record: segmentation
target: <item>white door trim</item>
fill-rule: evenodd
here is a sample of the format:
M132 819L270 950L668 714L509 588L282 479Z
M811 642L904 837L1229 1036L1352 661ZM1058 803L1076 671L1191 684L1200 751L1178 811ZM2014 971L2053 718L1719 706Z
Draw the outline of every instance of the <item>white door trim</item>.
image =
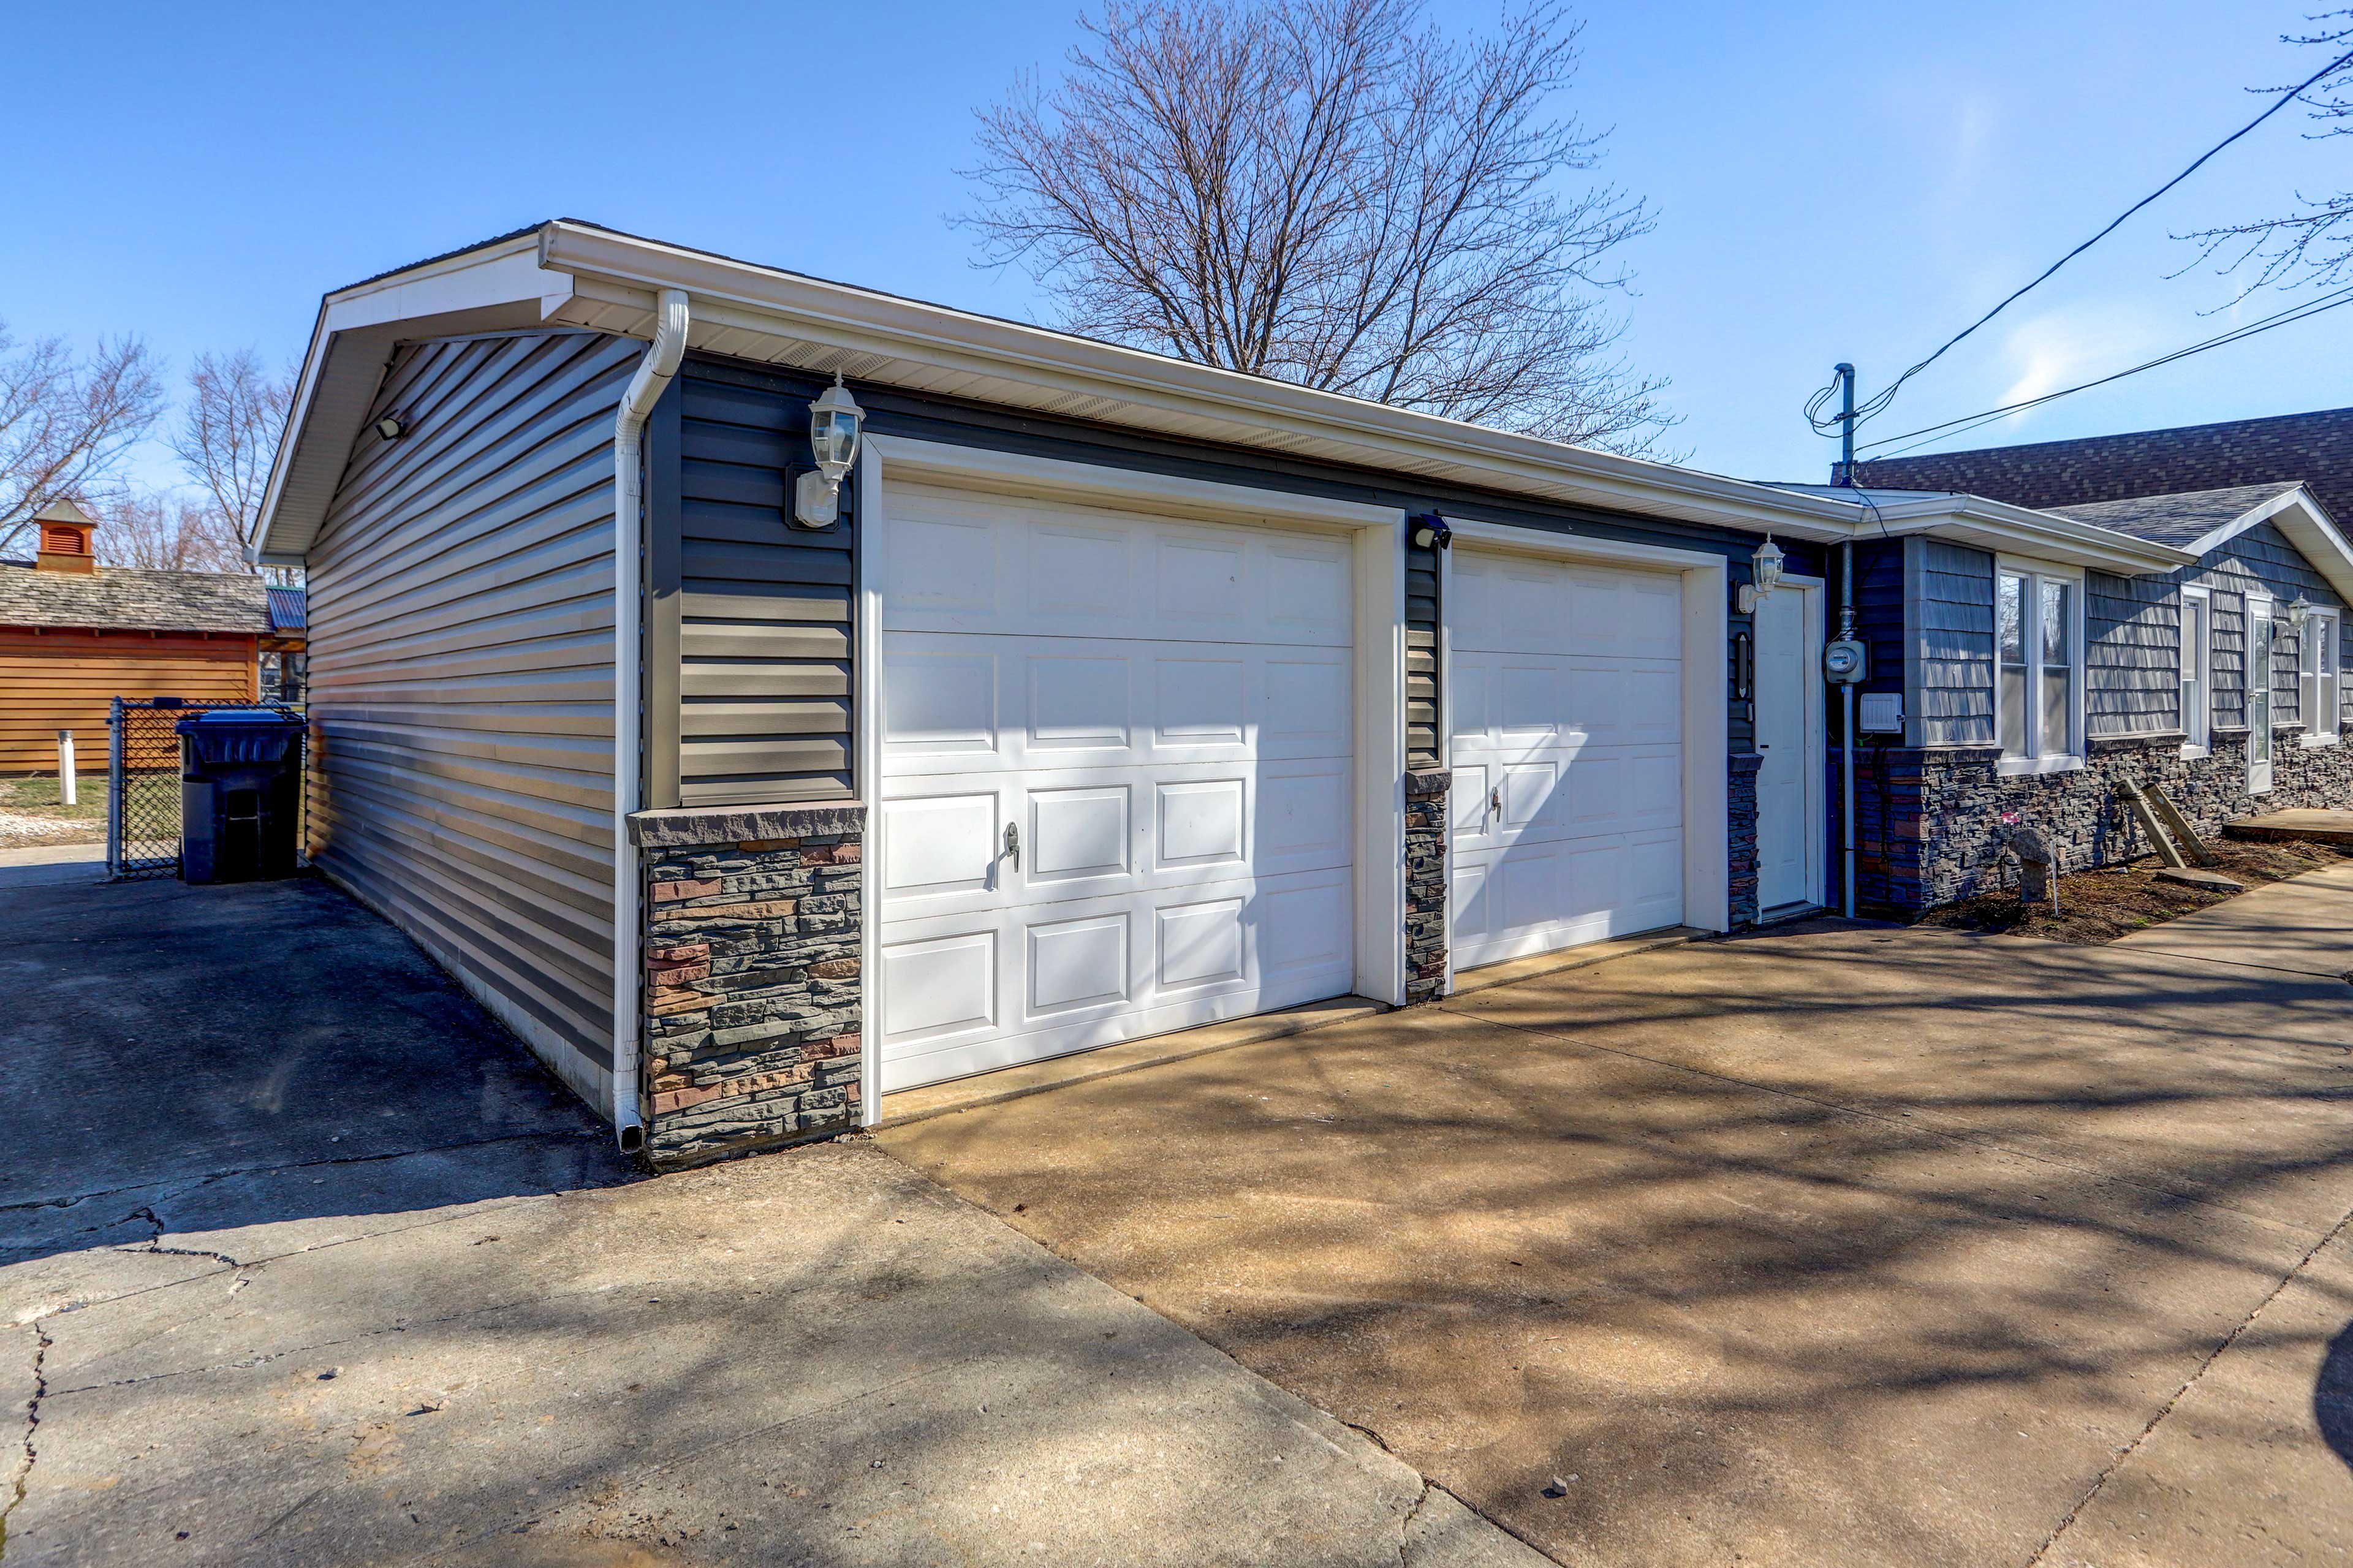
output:
M1829 901L1827 882L1826 704L1824 682L1819 678L1821 652L1826 637L1827 584L1825 578L1786 574L1780 579L1779 589L1795 589L1803 595L1799 654L1806 673L1800 687L1805 694L1803 723L1807 784L1806 899L1816 906L1826 907ZM1761 922L1764 912L1760 890L1758 916ZM1761 661L1763 650L1760 643L1757 655Z
M939 483L998 494L1025 495L1176 517L1353 531L1356 595L1354 676L1356 705L1356 991L1395 1005L1404 1000L1405 557L1401 539L1403 510L1285 492L871 433L864 440L857 474L860 579L853 720L858 738L854 789L867 810L870 838L879 815L881 772L883 535L890 523L884 481ZM871 1125L879 1115L882 1073L878 1013L871 990L879 970L882 913L878 856L861 859L862 973L869 991L861 1015L861 1124Z
M1630 543L1449 518L1456 543L1555 559L1646 566L1680 574L1683 646L1683 923L1718 932L1729 929L1728 791L1728 575L1725 557L1709 552ZM1451 618L1453 605L1442 601L1440 616Z

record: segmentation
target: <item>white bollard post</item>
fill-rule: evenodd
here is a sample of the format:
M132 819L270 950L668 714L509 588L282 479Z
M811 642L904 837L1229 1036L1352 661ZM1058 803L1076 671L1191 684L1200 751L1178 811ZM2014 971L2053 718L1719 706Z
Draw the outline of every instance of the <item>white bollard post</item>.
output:
M70 806L77 805L77 787L75 752L73 732L69 730L60 730L58 733L60 790L61 805Z

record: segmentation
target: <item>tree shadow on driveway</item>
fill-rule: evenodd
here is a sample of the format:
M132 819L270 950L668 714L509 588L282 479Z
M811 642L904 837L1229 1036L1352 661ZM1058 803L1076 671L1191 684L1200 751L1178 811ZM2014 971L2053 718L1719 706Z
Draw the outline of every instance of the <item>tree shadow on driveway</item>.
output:
M2335 980L1952 932L1821 928L1645 955L881 1132L884 1148L1388 1445L1436 1481L1565 1562L1968 1564L2036 1561L2170 1405L2353 1209L2353 997ZM2310 1380L2353 1292L2336 1274L2306 1282L2334 1312L2280 1353L2301 1369L2285 1408L2308 1419ZM2260 1522L2324 1557L2353 1506L2348 1488ZM2218 1487L2195 1506L2258 1508L2261 1500Z

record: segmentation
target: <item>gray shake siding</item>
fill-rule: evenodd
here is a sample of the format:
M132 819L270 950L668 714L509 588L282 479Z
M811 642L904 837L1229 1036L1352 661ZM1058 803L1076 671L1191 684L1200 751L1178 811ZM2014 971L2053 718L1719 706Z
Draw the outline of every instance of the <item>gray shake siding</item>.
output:
M592 1103L609 1104L611 960L613 616L612 437L615 405L643 345L590 333L533 333L425 342L398 350L308 558L312 741L309 820L312 858L322 870L409 933ZM401 439L383 440L374 422L396 409L410 424Z
M2164 578L2127 578L2091 571L2085 584L2085 725L2094 740L2179 731L2180 666L2179 595L2173 584Z
M2281 609L2300 594L2316 606L2340 605L2341 599L2273 525L2264 523L2231 541L2202 561L2161 576L2126 577L2090 571L2084 585L2085 729L2092 742L2180 734L2180 585L2187 584L2211 589L2213 724L2219 731L2245 729L2245 597L2250 590L2266 590ZM1881 689L1883 660L1905 659L1908 744L1930 747L1994 746L1993 554L1981 550L1915 535L1904 541L1906 581L1902 606L1892 605L1868 579L1861 595L1874 664L1869 689ZM2296 725L2300 648L2282 614L2274 650L2274 689L2277 722Z
M1914 605L1917 674L1912 685L1917 699L1908 705L1917 715L1920 742L1929 745L1979 745L1994 743L1993 681L1994 637L1992 605L1993 557L1985 552L1916 536L1906 541L1909 601Z

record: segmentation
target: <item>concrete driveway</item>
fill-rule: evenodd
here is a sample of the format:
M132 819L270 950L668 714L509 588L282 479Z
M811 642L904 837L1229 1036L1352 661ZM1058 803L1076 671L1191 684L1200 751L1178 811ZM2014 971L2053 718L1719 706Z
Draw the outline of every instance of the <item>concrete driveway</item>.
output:
M11 928L0 956L9 1088L0 1115L0 1564L175 1564L648 1568L711 1564L1307 1563L1361 1568L1525 1568L1536 1556L1366 1439L862 1142L807 1149L659 1180L637 1180L611 1152L609 1135L401 936L322 884L99 887L45 869L0 881Z
M885 1131L885 1149L1388 1447L1439 1484L1565 1563L2296 1565L2353 1559L2353 867L2260 891L2105 950L1937 931L1816 927L1653 953Z

